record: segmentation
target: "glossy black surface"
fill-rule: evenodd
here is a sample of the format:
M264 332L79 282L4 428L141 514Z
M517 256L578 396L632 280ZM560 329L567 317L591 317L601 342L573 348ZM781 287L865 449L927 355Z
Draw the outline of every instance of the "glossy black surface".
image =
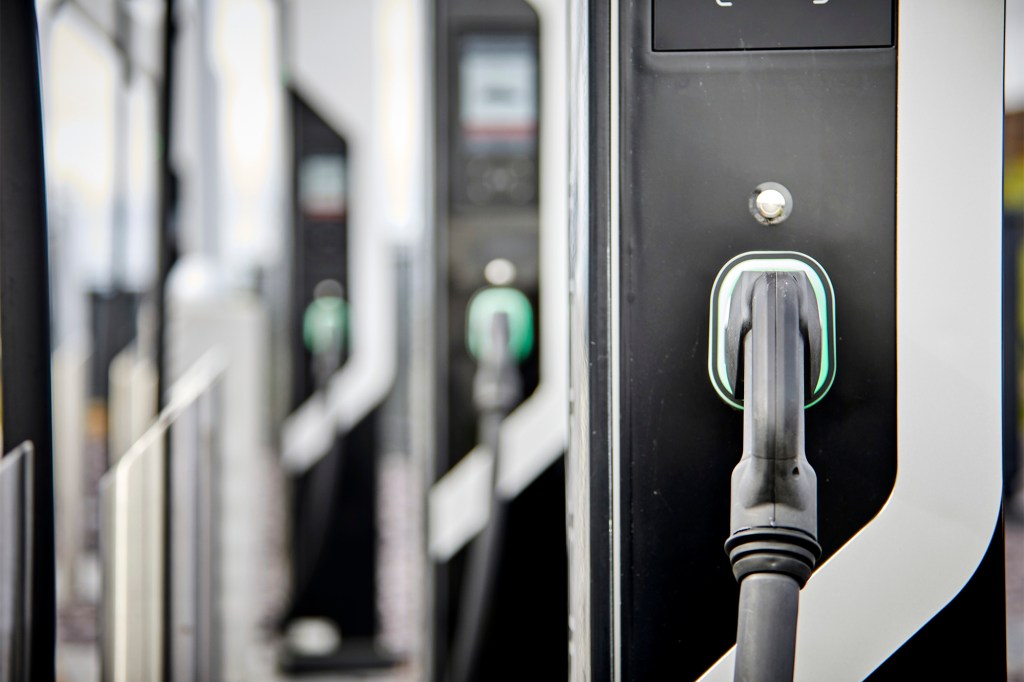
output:
M859 0L852 2L836 0L653 0L654 30L653 49L670 51L880 47L893 45L893 0Z
M349 148L342 132L335 130L308 104L292 91L291 98L293 129L293 232L291 329L290 340L292 351L292 404L295 409L316 390L312 369L312 357L303 339L303 316L314 295L317 284L325 280L334 280L348 292L347 253L347 203L349 188L344 173L328 186L316 186L320 193L342 198L340 210L336 202L302 200L310 191L308 187L316 179L305 177L315 172L315 164L333 164L347 169Z
M578 624L570 636L574 670L584 667L590 670L593 680L611 680L614 671L615 635L611 556L613 548L610 520L613 512L611 441L612 406L611 395L613 360L609 343L611 326L608 303L611 289L610 233L612 175L619 171L611 165L611 130L609 125L612 101L610 73L612 54L609 36L612 20L610 3L589 1L586 8L587 39L585 56L587 67L585 83L576 85L586 92L586 118L574 124L586 126L587 160L590 181L586 191L586 210L590 220L577 228L585 231L586 250L580 249L580 238L574 235L571 261L578 258L588 259L581 289L573 292L571 302L586 307L587 334L584 349L571 348L571 354L586 361L570 371L571 390L579 394L587 389L586 413L576 416L579 403L572 404L570 421L578 418L587 428L578 447L583 449L589 469L589 536L585 547L572 546L573 561L586 561L589 565L588 605L590 622ZM580 523L576 516L585 510L569 509L569 524ZM587 384L582 387L579 375L585 372Z

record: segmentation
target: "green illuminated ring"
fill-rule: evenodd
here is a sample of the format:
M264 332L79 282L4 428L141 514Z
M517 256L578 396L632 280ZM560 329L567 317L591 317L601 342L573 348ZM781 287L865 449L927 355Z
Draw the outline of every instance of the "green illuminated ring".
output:
M814 388L804 407L811 407L822 399L832 386L836 371L835 303L833 287L826 271L815 259L798 252L765 252L745 252L730 260L718 273L711 293L710 310L708 369L713 387L723 400L735 408L743 409L742 397L736 394L728 379L725 355L725 332L728 322L733 292L742 274L746 272L803 272L807 276L815 295L822 332L822 341L820 371Z

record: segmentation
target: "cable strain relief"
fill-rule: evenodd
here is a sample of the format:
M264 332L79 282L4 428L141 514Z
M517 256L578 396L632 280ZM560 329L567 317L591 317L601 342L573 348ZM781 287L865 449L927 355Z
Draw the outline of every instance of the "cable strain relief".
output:
M790 575L802 588L810 576L817 561L821 554L821 548L814 537L802 531L792 529L768 527L742 529L736 532L725 542L725 549L730 558L736 580L740 583L748 574L763 572Z

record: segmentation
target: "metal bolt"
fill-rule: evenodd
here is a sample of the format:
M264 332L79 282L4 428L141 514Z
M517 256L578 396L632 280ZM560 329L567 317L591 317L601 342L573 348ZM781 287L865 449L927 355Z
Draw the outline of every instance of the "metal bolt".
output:
M763 182L755 187L748 199L748 208L753 218L760 224L769 226L781 223L787 219L793 210L793 198L789 190L782 184L775 182Z
M785 211L786 205L786 198L781 192L775 189L767 189L757 194L755 199L755 203L758 213L767 220L774 220L782 216Z

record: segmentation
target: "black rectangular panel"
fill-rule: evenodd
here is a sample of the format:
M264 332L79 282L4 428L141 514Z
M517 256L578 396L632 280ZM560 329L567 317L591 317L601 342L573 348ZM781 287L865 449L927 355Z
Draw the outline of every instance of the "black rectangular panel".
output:
M653 0L653 48L660 51L692 51L877 47L892 45L893 0Z
M348 148L346 140L297 94L292 93L293 147L293 204L292 316L290 333L292 349L292 404L296 408L314 392L313 357L304 342L303 322L306 309L316 297L317 285L333 280L346 293L348 289L347 268Z

